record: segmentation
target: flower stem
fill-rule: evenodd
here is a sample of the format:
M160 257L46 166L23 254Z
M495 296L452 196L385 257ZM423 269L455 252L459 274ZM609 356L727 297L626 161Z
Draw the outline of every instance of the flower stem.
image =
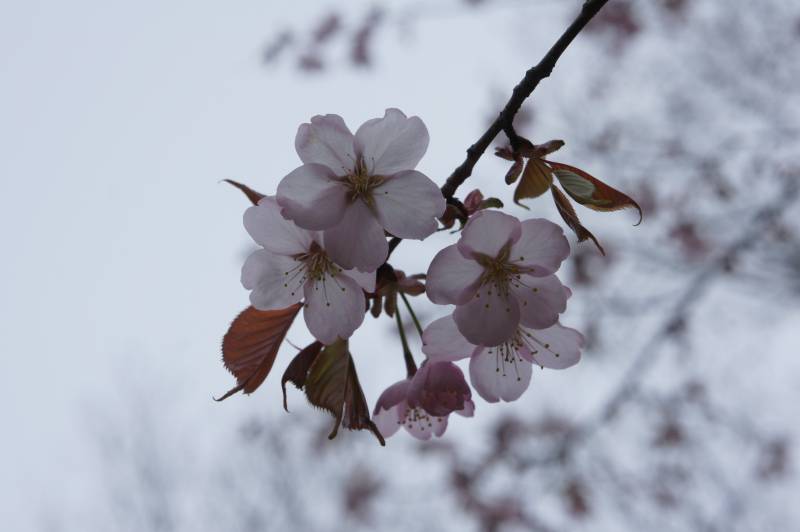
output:
M423 331L420 324L418 319L411 306L409 301L404 293L400 292L400 295L405 305L408 310L417 331L422 340Z
M417 367L410 349L408 343L403 324L398 307L395 304L395 316L400 337L403 349L404 358L407 371L407 377L410 378L414 376L417 370Z

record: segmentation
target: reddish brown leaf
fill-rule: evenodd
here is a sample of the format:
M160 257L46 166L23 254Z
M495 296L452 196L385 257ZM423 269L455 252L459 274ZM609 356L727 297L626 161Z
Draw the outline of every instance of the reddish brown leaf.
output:
M351 430L369 429L378 439L381 445L385 445L385 441L370 417L368 407L356 373L353 361L348 349L347 341L339 340L333 344L325 347L312 363L305 382L306 396L313 405L329 412L334 416L335 422L332 430L328 437L332 439L336 436L340 425Z
M512 165L508 171L505 176L505 180L506 184L513 184L519 177L523 170L523 160L519 157Z
M563 140L556 139L548 141L542 144L535 145L528 142L527 144L523 143L520 147L519 153L524 157L533 158L541 158L558 150L566 144Z
M281 343L302 305L298 303L287 308L262 312L250 306L238 315L223 338L222 350L225 367L237 378L237 385L216 401L222 401L240 390L248 394L254 392L264 381L272 367Z
M524 199L537 197L545 193L553 182L552 172L550 168L543 163L541 159L532 158L528 160L523 172L522 177L514 193L514 202L523 207L528 208L519 201Z
M288 413L286 390L286 382L292 382L298 389L302 389L305 385L308 372L311 366L323 347L321 342L315 341L299 352L287 367L282 378L281 383L283 394L283 404L284 408Z
M643 216L641 207L631 198L625 194L613 188L578 168L558 162L545 161L552 167L557 178L569 196L580 204L597 211L613 211L625 208L634 208L638 211L640 218L636 225L640 224Z
M555 185L551 185L551 190L557 209L560 214L568 226L574 231L580 243L590 238L594 242L601 254L605 255L605 251L591 232L590 232L581 224L569 199Z
M243 184L233 180L229 179L224 179L223 181L228 183L243 192L251 202L255 205L259 204L258 203L265 195L258 192Z

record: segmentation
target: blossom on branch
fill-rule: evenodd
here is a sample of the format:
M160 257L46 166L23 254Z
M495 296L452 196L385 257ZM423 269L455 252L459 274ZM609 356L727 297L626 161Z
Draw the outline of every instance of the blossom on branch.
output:
M480 346L469 342L459 330L451 314L431 323L423 333L423 351L428 357L426 364L448 362L470 357L469 373L472 385L483 399L489 402L512 401L518 399L530 384L533 364L550 369L564 369L579 363L584 337L577 331L557 323L547 328L538 330L520 325L502 344L491 347Z
M365 273L354 270L346 270L332 260L327 251L324 234L302 229L281 216L279 207L274 198L266 196L255 206L248 208L244 215L244 225L251 237L263 248L252 253L247 259L242 269L241 280L244 287L251 291L250 302L258 310L282 309L304 300L304 318L311 333L323 344L331 344L339 338L346 339L362 324L366 307L364 291L371 292L375 290L375 273Z
M458 305L453 316L462 335L474 345L495 346L504 342L515 333L520 325L542 330L555 324L560 313L564 312L570 292L554 274L569 253L569 245L560 227L544 219L532 219L521 222L515 217L496 211L481 211L470 218L463 231L458 243L444 248L434 258L427 273L427 293L433 303Z
M368 119L353 135L340 116L332 114L312 117L311 122L300 125L295 142L296 150L304 164L284 177L277 188L277 200L283 215L305 229L323 232L330 258L345 268L356 268L362 271L375 271L386 259L389 251L384 232L402 238L422 240L434 232L437 226L436 218L442 215L445 209L445 201L437 186L428 177L414 169L426 152L429 141L427 129L419 117L408 117L397 109L387 109L383 118Z
M450 362L429 361L424 363L414 376L395 383L384 391L378 399L373 414L373 421L383 437L391 437L402 425L413 437L427 441L433 435L440 437L447 428L449 414L454 412L466 417L472 417L475 408L471 398L471 392L460 369Z

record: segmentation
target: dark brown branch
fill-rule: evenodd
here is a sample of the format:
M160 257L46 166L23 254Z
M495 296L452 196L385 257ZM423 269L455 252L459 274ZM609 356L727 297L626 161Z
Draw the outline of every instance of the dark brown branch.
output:
M467 151L467 158L448 178L441 190L446 199L452 198L458 188L471 174L475 165L498 134L505 130L513 144L516 138L516 134L513 129L513 120L523 103L532 93L541 81L550 75L559 58L575 38L609 0L586 0L583 5L581 11L577 17L537 65L528 70L523 78L513 90L511 97L495 120L486 131Z

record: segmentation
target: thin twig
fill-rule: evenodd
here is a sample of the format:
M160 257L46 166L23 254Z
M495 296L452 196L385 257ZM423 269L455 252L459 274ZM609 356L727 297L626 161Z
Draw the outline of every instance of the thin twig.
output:
M409 312L416 329L421 339L423 334L423 331L419 321L405 294L399 291L400 296Z
M410 378L414 376L417 370L417 367L410 349L408 343L399 310L395 302L395 312L394 310L397 325L402 345L405 364L406 364L407 373L407 377Z

